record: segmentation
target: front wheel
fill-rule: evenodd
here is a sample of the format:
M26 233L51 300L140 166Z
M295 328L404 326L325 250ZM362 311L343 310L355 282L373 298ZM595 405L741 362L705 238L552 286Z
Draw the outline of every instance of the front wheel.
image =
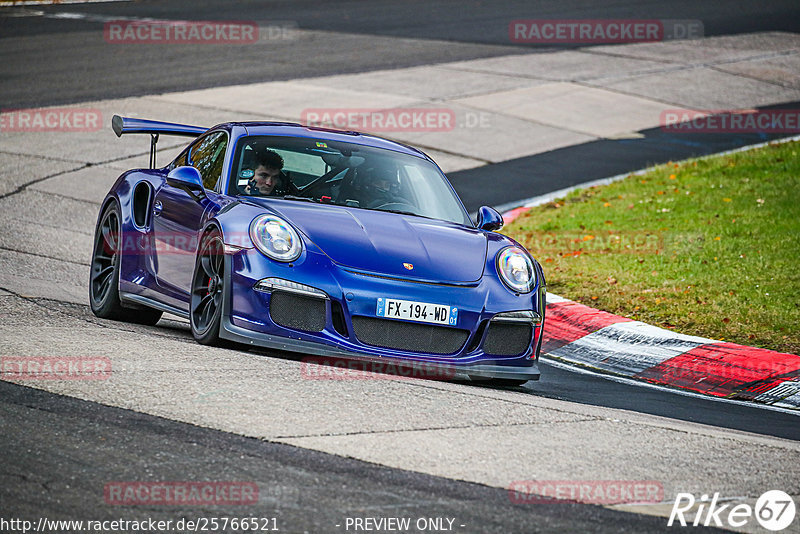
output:
M190 304L190 323L193 336L200 344L219 346L226 344L220 337L223 295L225 290L225 273L224 246L221 236L218 231L214 230L205 235L198 250L192 282L192 290Z
M102 318L148 325L155 325L162 316L162 311L148 309L131 309L122 307L119 296L119 274L121 253L120 246L121 227L119 209L115 202L106 208L101 217L95 232L93 252L91 263L89 286L89 299L92 312L97 316Z

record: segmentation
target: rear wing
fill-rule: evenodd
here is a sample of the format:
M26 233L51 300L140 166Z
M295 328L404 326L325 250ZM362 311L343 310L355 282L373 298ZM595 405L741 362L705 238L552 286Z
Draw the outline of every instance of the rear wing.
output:
M119 137L126 134L149 134L151 138L150 163L150 168L155 168L156 162L156 147L160 134L169 135L191 137L196 137L208 130L207 128L195 126L132 118L121 117L115 114L112 118L112 128L115 134Z

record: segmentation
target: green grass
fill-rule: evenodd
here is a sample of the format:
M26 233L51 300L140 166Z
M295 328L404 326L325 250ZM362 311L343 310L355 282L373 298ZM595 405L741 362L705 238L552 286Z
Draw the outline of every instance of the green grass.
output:
M575 191L564 198L530 210L507 227L503 232L524 244L543 265L549 291L597 308L684 333L799 354L800 346L800 143L793 142L722 156L660 166L643 176L631 176L613 184Z

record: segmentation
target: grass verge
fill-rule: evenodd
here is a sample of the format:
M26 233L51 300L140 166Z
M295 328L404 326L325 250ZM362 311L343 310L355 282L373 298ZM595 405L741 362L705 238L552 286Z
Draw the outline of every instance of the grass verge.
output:
M559 200L528 210L503 231L526 246L543 265L549 291L593 307L684 333L798 354L800 348L800 142L790 142L727 155L659 166L644 176L633 176L609 185L578 190Z

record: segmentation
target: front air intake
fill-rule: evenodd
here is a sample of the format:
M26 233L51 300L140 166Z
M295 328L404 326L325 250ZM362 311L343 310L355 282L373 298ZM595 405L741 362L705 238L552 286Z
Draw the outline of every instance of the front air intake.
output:
M530 346L532 337L532 325L529 323L522 323L491 321L489 325L483 348L485 353L500 356L511 356L524 354Z
M326 325L326 299L312 297L280 291L274 291L271 296L269 310L270 316L273 322L286 328L309 332L320 332Z
M448 327L382 319L359 316L353 316L352 321L355 334L359 341L368 345L405 351L435 354L453 354L459 351L468 339L469 331Z

